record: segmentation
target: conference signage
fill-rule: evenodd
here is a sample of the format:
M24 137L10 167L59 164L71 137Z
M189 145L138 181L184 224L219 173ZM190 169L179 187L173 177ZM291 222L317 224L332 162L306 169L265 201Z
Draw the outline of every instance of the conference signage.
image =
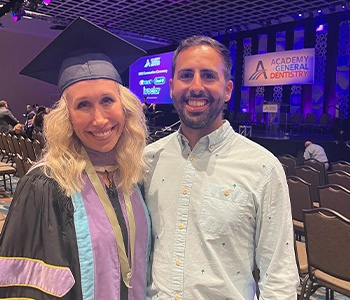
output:
M312 84L314 81L315 48L307 48L307 49L284 51L248 56L245 57L244 73L244 86L263 86L280 85L303 84Z
M155 55L142 57L130 66L129 79L129 86L131 91L138 96L138 98L142 101L146 98L148 103L153 103L157 104L164 103L171 103L169 81L172 75L172 71L171 69L173 52L168 52Z

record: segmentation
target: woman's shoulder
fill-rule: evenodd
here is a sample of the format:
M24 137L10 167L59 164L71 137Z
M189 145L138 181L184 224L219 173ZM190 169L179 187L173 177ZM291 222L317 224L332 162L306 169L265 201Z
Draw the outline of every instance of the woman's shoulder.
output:
M62 208L64 207L69 210L72 210L71 198L66 195L56 180L48 176L44 171L42 165L38 165L33 167L20 179L17 186L15 191L14 198L18 198L23 200L28 199L37 205L41 205L45 206L54 203L58 204Z
M62 192L61 188L55 179L52 178L47 175L44 171L43 164L39 162L39 163L33 165L29 171L21 178L16 189L16 191L18 187L19 189L24 187L25 186L29 189L35 189L36 193L45 192L53 192L57 193Z

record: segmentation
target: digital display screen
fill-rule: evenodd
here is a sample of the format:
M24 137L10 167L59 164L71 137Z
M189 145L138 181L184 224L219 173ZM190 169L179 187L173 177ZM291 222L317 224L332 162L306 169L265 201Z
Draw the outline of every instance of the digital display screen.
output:
M169 81L172 75L172 70L171 70L173 51L165 53L142 57L130 66L129 73L129 87L132 92L137 95L142 103L147 96L147 103L164 104L172 104L172 101L170 97L170 92Z

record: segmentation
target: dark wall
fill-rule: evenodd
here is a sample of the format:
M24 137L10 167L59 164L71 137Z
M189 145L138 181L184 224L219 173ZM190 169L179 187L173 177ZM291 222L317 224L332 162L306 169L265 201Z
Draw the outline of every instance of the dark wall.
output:
M6 100L15 116L22 122L24 122L22 115L25 112L26 104L36 104L50 106L58 99L58 94L57 87L19 74L20 70L30 62L52 39L4 31L0 29L0 100Z

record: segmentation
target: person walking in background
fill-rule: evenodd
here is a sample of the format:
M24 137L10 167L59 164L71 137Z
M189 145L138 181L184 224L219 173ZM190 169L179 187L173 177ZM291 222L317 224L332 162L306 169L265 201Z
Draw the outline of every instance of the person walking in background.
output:
M26 111L27 112L23 113L23 117L26 119L28 114L32 111L32 108L30 104L27 104L26 107Z
M30 63L21 73L59 86L60 98L52 111L45 117L44 130L46 141L43 160L34 166L18 183L0 239L0 299L49 299L80 300L84 299L145 300L147 264L149 252L150 226L148 214L138 186L145 165L142 155L147 135L145 120L139 99L123 86L118 72L123 72L135 60L144 54L142 50L79 17ZM98 44L99 50L92 50Z
M24 129L26 134L28 138L32 139L33 125L33 119L36 114L37 106L38 105L33 105L33 108L28 112L26 116L26 120L24 125Z
M329 167L328 159L324 149L323 147L317 144L315 144L310 141L306 141L305 144L305 148L304 155L303 155L305 160L312 158L324 163L325 165L325 170L327 171Z
M230 100L233 86L230 76L232 63L228 49L210 37L194 36L181 42L173 57L170 91L174 106L180 117L181 125L178 131L148 145L145 150L145 157L149 166L145 173L144 191L146 203L151 215L153 241L151 278L147 294L150 299L178 299L193 300L216 299L254 300L256 295L256 282L253 275L256 266L260 272L258 283L261 300L296 300L299 281L294 249L293 229L288 188L283 168L276 157L262 147L234 131L227 120L222 119L223 104Z
M37 112L33 118L32 122L33 126L33 133L42 133L43 129L45 115L47 114L47 110L45 106L39 106Z
M16 119L10 110L9 110L7 102L5 100L1 100L0 103L0 133L8 133L19 121L17 118Z

